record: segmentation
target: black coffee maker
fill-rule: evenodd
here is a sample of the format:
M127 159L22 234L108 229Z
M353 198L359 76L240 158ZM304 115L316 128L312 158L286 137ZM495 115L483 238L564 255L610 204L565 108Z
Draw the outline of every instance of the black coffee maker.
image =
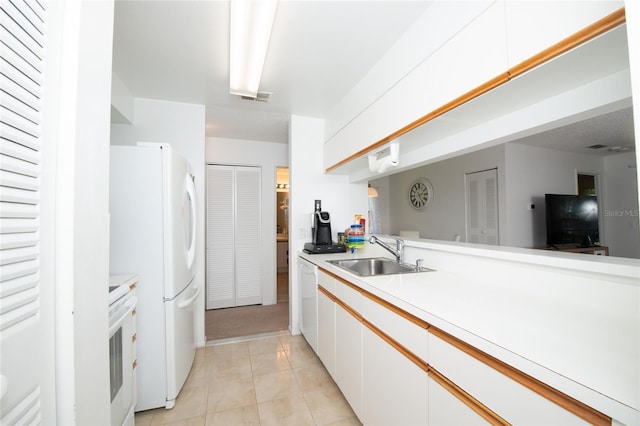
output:
M340 244L333 244L331 236L331 229L330 216L329 212L323 211L321 209L321 200L315 200L312 224L312 242L304 244L304 252L313 254L328 253L336 253L345 252L346 248Z

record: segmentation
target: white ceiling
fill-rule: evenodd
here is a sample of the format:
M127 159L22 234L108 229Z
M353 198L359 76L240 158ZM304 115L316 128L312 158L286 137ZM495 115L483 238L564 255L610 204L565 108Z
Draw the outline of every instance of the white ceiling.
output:
M288 115L295 114L322 117L353 87L429 5L429 1L326 1L280 0L277 11L260 88L260 92L272 92L270 101L266 103L244 100L229 94L228 73L229 1L116 0L115 12L113 58L113 69L135 97L150 98L207 105L207 136L288 143Z
M228 0L116 0L113 54L113 70L135 96L206 105L206 136L288 143L288 116L294 114L323 117L366 73L430 4L428 0L394 1L373 0L369 1L279 0L260 90L272 93L269 103L243 100L228 93ZM553 139L555 148L585 152L586 146L597 144L634 147L632 111L628 108L607 115L528 137L522 143L543 144ZM603 155L612 154L606 149L588 152ZM567 143L558 147L558 139Z

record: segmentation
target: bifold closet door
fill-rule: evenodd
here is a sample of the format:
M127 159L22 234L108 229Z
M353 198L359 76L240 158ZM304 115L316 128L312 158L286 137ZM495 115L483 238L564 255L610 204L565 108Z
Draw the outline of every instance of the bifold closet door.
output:
M207 228L206 232L207 286L206 309L213 309L262 303L261 256L260 250L261 218L260 192L261 178L260 168L213 165L207 165Z

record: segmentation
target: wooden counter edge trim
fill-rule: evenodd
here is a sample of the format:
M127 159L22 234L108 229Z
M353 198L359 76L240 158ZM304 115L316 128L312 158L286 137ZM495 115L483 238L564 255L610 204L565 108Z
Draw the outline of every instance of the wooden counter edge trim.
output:
M432 367L430 366L429 377L442 386L446 390L492 425L501 425L506 426L511 424L494 412L454 383Z
M623 7L593 23L553 45L534 55L522 62L512 67L508 70L511 79L518 76L558 56L626 22L625 8Z
M438 108L380 140L360 150L346 158L325 169L326 174L369 152L412 130L465 103L507 82L511 79L531 70L576 47L626 22L625 8L623 7L587 26L557 43L532 56L504 72Z
M431 333L488 366L501 373L550 401L593 425L603 426L612 424L611 418L587 405L532 377L438 328L422 320L369 292L322 268L318 268L324 273L355 290L375 302L408 320L426 329ZM419 357L392 338L366 319L362 315L319 284L317 289L341 307L368 328L422 369L428 372L434 372L434 378L460 400L484 418L493 424L510 424L452 382Z
M505 363L436 327L430 326L429 332L488 366L501 373L557 405L579 417L593 425L612 425L612 419L604 414L548 385Z
M344 309L355 318L361 322L361 324L370 330L402 355L426 373L460 401L483 418L493 425L511 425L497 414L433 368L427 362L373 324L352 308L337 297L334 297L335 303Z
M383 340L411 361L417 366L427 373L429 372L429 367L428 363L418 356L373 324L366 319L362 317L362 322L364 326L365 326Z
M456 98L428 113L424 116L407 125L382 139L358 151L350 156L327 168L324 173L328 173L369 152L374 150L424 124L472 100L509 81L510 77L508 72L504 72L499 75Z
M366 297L398 315L416 325L424 329L428 329L429 323L401 309L389 302L367 291L324 269L320 267L319 269L324 273L357 291Z

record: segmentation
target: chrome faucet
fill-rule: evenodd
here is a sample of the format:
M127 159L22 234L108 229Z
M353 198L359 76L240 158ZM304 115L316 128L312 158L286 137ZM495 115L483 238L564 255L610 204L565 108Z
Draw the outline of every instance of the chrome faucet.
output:
M394 238L396 241L396 249L394 249L374 235L371 235L369 241L372 244L378 244L391 253L395 256L398 263L404 263L404 240L398 238Z

